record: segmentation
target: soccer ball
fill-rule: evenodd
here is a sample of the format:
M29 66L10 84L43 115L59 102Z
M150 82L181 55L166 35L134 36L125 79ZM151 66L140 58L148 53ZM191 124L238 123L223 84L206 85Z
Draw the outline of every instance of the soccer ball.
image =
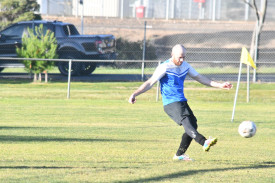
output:
M250 121L243 121L239 126L238 131L239 133L242 137L249 138L254 136L256 132L256 126L254 122Z

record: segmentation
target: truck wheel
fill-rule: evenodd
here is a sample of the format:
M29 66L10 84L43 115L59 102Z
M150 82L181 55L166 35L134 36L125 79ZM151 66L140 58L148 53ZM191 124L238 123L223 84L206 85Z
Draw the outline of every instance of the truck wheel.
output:
M69 63L67 62L59 62L57 66L58 66L58 68L61 73L62 74L67 76L68 75L69 67ZM80 74L80 68L79 63L72 63L71 70L71 74L72 76L76 76Z
M69 62L58 62L57 64L58 68L61 73L62 74L67 76L68 75L69 67ZM71 71L71 75L74 76L80 75L80 69L81 71L80 63L78 62L72 62ZM73 55L67 54L65 55L61 55L60 58L67 59L77 59L77 57Z
M95 63L79 63L81 64L80 68L81 66L80 73L82 75L88 75L92 73L96 68L97 64Z

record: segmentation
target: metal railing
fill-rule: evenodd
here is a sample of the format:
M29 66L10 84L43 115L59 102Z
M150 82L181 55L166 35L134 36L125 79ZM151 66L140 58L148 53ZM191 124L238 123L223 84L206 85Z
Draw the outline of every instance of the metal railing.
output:
M240 61L188 61L189 64L194 66L196 70L205 71L205 70L214 68L218 68L219 73L216 73L209 71L205 73L203 71L203 74L209 77L214 80L224 80L225 78L232 81L237 79L237 74ZM68 73L68 78L67 99L71 98L70 97L71 79L71 71L72 63L75 62L85 62L108 63L118 63L116 62L125 63L137 63L141 64L140 71L141 69L140 75L141 73L141 81L145 80L144 79L144 75L146 74L146 70L143 68L147 66L144 64L150 63L150 68L154 68L162 62L159 60L97 60L63 59L51 59L29 58L18 58L4 57L0 57L0 60L11 61L17 60L20 61L26 60L41 61L67 62L68 62L69 66ZM259 69L258 71L261 71L261 67L265 66L270 70L270 66L274 67L274 72L270 73L262 74L263 75L260 80L262 81L264 76L265 77L270 77L270 79L265 79L269 82L275 82L275 66L275 62L265 62L261 61L263 62L258 62L257 65ZM242 79L243 81L246 79L245 73ZM229 66L232 71L231 73L228 68ZM153 73L149 73L147 75L149 76ZM153 67L152 63L155 63ZM207 69L206 68L207 65Z

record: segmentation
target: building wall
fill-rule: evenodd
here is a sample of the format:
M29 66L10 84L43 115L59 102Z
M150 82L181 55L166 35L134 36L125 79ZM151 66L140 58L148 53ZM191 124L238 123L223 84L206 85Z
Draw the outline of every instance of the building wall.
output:
M83 12L84 16L90 16L109 17L118 17L119 15L119 10L120 4L119 0L82 0L84 1L83 4L84 4L83 9L84 7ZM82 6L77 2L80 0L72 0L73 2L72 1L73 7L72 5L73 12L72 10L72 15L81 15L82 13Z
M40 13L43 15L54 15L71 16L72 14L72 0L37 0L37 1L40 6Z
M113 17L132 18L136 18L136 7L141 6L145 6L144 18L169 19L176 19L195 20L199 19L204 20L219 20L232 21L255 20L255 11L250 8L247 12L245 3L241 0L206 0L205 3L200 4L194 0L83 0L84 4L82 12L82 7L79 3L79 0L37 0L41 7L40 14L70 16L79 16L83 14L84 16L101 17ZM268 0L266 19L268 21L275 21L275 1ZM256 0L256 1L260 10L260 4L261 0Z

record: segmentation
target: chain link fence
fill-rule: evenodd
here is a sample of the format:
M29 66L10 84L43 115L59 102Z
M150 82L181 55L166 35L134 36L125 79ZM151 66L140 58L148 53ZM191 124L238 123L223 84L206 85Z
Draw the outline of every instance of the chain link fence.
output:
M128 37L130 41L135 38L134 34L139 34L139 40L146 40L145 55L143 51L143 41L132 41L140 45L140 49L138 49L134 46L129 45L123 50L119 50L118 60L122 60L123 56L130 53L137 56L135 59L155 60L151 63L146 62L144 65L144 74L153 74L154 68L158 65L157 61L165 61L171 57L171 50L174 45L179 44L183 44L187 49L187 53L186 60L197 70L201 73L208 75L211 79L237 81L237 78L239 69L241 52L242 47L250 48L254 25L254 22L244 22L235 24L222 22L216 23L198 23L194 22L190 23L166 23L166 27L162 24L156 25L155 21L148 21L146 25L139 24L140 28L136 28ZM275 40L273 27L272 23L266 22L266 23L260 37L256 63L258 68L257 68L255 77L257 81L265 81L270 82L274 81L275 69L275 48L274 44ZM128 63L116 62L114 68L126 69L142 68L142 63ZM247 70L244 66L242 81L246 80L246 74ZM250 76L252 81L254 72L253 69L250 69ZM125 28L123 29L125 37L127 37Z
M130 24L119 22L124 25L111 26L111 24L117 22L117 19L108 20L110 24L106 26L93 23L94 24L85 23L84 34L99 34L110 33L115 35L116 39L116 49L117 57L115 62L106 62L103 60L97 63L97 67L92 74L141 74L148 78L154 71L159 62L165 61L171 57L171 50L174 45L179 44L183 44L187 49L186 61L202 74L207 74L210 78L221 80L237 81L238 70L240 61L241 49L243 46L249 49L251 40L254 23L226 23L218 22L214 23L208 22L203 23L193 22L177 22L147 21L146 26L144 21L134 21ZM260 37L257 61L257 81L270 82L274 82L275 68L275 51L275 40L273 26L274 24L267 22L266 23ZM250 68L251 78L253 77L253 70ZM76 24L79 30L81 28L79 24ZM106 20L100 18L100 22ZM242 73L246 73L245 67ZM243 74L244 80L246 80L245 74ZM139 61L144 59L144 63Z
M254 21L193 21L174 19L142 19L130 18L126 19L114 18L106 18L85 17L82 23L79 17L59 17L54 17L45 15L43 19L54 20L61 20L75 25L79 31L85 34L99 35L102 34L113 34L116 38L116 49L117 57L115 62L97 62L97 67L93 73L94 75L99 74L127 74L126 78L131 74L135 75L139 74L148 78L154 71L159 62L165 61L171 57L171 50L174 45L179 44L183 44L187 49L187 53L186 60L199 72L208 76L213 79L220 80L237 81L238 70L240 62L241 51L242 47L250 48L251 39L255 23ZM257 81L270 82L274 82L275 68L275 27L271 17L273 17L269 12L267 19L260 37L256 63L257 63ZM2 43L2 54L8 48ZM65 1L71 6L75 1ZM253 70L250 68L251 78L253 77ZM171 0L170 2L178 3L181 1ZM243 74L243 80L247 80L245 74ZM246 73L246 68L244 68L242 73ZM168 1L161 1L160 5ZM143 60L146 62L140 62L136 60ZM49 3L53 3L53 1L46 1ZM274 4L269 1L269 5ZM68 42L71 39L67 37ZM63 1L55 1L61 3Z

